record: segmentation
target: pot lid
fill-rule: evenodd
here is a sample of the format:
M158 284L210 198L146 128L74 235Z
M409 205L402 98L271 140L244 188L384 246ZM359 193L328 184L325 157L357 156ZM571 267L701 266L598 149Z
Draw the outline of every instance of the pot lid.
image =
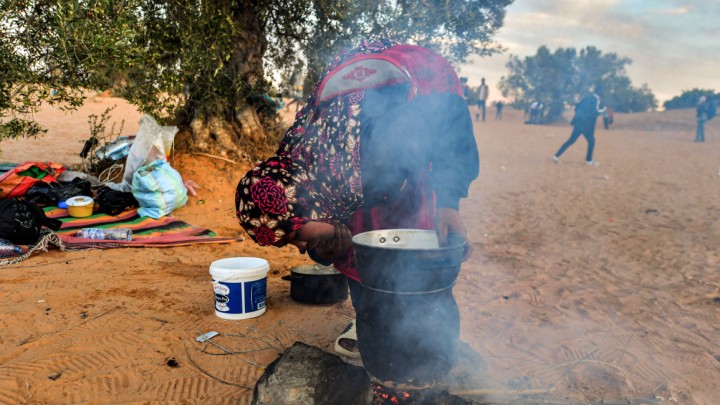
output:
M86 196L78 196L70 198L65 202L69 206L85 206L93 203L93 198Z
M309 265L301 265L293 267L291 271L295 273L307 275L326 275L341 274L332 266L325 266L318 264L311 264Z

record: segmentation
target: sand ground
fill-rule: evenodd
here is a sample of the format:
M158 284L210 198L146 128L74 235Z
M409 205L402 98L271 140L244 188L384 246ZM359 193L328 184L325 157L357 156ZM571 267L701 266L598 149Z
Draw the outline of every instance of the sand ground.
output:
M720 205L720 119L707 126L707 144L695 144L693 110L615 116L617 123L608 131L598 128L596 155L600 167L584 165L585 141L581 140L566 153L561 164L553 164L550 157L570 133L569 125L524 126L521 113L506 110L504 120L474 123L481 156L481 174L462 205L475 255L465 264L454 291L462 314L462 339L484 359L473 362L464 387L493 390L496 403L643 403L714 404L720 391ZM330 350L334 339L354 315L349 302L327 306L298 305L289 298L289 283L281 279L293 266L310 262L291 248L261 248L250 242L165 248L134 248L70 252L50 251L0 271L0 404L213 403L249 404L255 380L283 348L298 340ZM42 139L2 142L3 161L49 160L77 164L82 143L89 135L87 117L115 104L114 121L125 120L124 134L133 134L141 114L118 98L95 97L72 115L46 108L36 118L50 130ZM202 156L177 154L170 161L185 178L195 180L203 189L174 215L190 223L210 228L224 236L243 236L234 216L233 199L235 184L248 166ZM229 321L215 317L208 268L213 260L235 256L261 256L270 262L267 313L251 320ZM221 334L213 340L235 354L229 355L213 345L196 343L195 337L212 329ZM546 391L533 397L511 395L512 388Z

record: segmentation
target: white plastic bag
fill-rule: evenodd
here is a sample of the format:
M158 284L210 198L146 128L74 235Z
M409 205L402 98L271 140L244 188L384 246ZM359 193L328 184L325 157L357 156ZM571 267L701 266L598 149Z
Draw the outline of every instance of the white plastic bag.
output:
M117 191L128 192L132 192L132 187L133 175L139 168L157 160L166 160L178 129L176 126L161 126L151 117L147 115L143 115L140 121L140 126L127 157L123 179L120 183L108 183L107 186Z

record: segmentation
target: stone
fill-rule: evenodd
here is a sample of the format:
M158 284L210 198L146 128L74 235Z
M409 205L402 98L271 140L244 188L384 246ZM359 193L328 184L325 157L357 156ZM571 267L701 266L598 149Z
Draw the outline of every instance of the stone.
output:
M367 405L372 402L373 394L371 382L364 369L344 362L340 357L316 347L297 342L293 346L285 350L281 356L269 365L255 385L252 405L324 405L328 404Z

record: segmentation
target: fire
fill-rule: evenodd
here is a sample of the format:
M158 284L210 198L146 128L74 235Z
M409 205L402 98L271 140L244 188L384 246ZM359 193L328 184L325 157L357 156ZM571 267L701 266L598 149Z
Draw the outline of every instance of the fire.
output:
M376 384L373 389L374 397L373 405L381 405L392 404L403 405L407 404L412 403L411 398L411 394L405 391L397 390L390 389L378 384Z
M373 388L374 398L372 402L373 405L421 405L425 404L458 405L471 405L472 402L467 401L460 397L450 394L447 390L427 389L413 390L409 392L398 389L390 388L380 384L374 383Z

